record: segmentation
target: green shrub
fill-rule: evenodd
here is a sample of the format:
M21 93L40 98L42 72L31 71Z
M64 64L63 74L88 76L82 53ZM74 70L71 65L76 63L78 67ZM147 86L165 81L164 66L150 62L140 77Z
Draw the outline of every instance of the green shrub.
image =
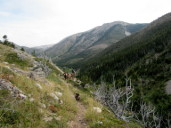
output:
M19 118L21 114L17 111L15 111L11 109L12 110L8 109L7 110L3 109L5 110L0 110L0 114L1 116L0 120L1 124L6 125L12 125L16 124L19 120Z

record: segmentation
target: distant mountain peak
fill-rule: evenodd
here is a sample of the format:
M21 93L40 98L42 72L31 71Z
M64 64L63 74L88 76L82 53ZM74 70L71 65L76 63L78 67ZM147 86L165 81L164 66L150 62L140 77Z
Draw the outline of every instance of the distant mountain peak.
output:
M111 45L111 44L115 43L120 40L138 31L146 26L146 24L132 24L121 21L114 21L116 22L106 23L104 24L96 27L84 32L75 34L68 37L64 39L50 48L46 50L46 54L51 57L53 58L51 59L59 64L57 65L71 65L82 62L86 59L87 59L95 55Z
M32 47L30 48L37 49L41 49L45 50L53 46L55 44L49 44L47 45L43 45Z

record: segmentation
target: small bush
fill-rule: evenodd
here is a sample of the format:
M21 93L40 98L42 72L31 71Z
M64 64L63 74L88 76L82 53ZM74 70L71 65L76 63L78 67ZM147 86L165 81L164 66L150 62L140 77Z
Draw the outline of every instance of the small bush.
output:
M12 110L1 110L0 113L1 116L0 121L2 124L7 125L9 124L10 125L16 124L19 120L20 114L19 112Z

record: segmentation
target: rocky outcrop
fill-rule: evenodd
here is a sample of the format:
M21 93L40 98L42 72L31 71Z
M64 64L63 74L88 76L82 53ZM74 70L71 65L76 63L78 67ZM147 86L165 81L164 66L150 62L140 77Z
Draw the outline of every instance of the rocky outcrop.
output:
M34 72L32 73L40 77L44 77L48 76L48 74L53 70L51 69L47 66L45 62L39 61L41 62L35 61L32 62L33 66L32 68L29 68Z
M13 85L12 84L12 83L5 80L6 79L1 79L0 77L0 89L5 89L9 90L12 96L18 98L22 99L26 99L27 97L28 96L24 95L24 93L19 89Z
M45 78L52 70L48 67L44 61L37 61L33 58L36 58L30 55L25 52L15 49L14 50L17 54L18 57L22 60L28 60L31 66L32 64L32 67L30 69L34 75L38 75L37 76ZM31 73L24 71L20 69L14 68L15 71L20 73L23 74L27 74L27 75Z
M34 58L34 57L29 54L28 54L25 52L15 49L14 50L17 54L18 57L22 60L27 60L29 57L30 60Z
M47 66L48 65L43 64L40 62L34 61L34 66L30 68L31 70L32 71L27 71L14 67L11 68L11 70L22 75L25 75L35 80L36 80L36 77L40 77L44 78L48 76L48 74L53 70L51 69Z

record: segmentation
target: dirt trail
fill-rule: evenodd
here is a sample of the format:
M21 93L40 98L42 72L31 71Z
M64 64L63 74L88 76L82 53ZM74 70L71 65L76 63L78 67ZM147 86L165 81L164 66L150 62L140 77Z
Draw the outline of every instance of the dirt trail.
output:
M83 104L79 102L77 102L78 111L76 115L74 120L70 121L68 124L69 128L87 128L87 126L86 122L84 118L85 116L85 112L86 110Z
M68 124L69 128L88 128L85 118L85 114L86 110L85 106L80 102L78 100L77 104L77 108L78 110L76 114L74 119L73 120L68 122ZM69 86L71 84L68 83L63 79L60 80L62 81L67 85ZM74 98L74 95L73 96Z

